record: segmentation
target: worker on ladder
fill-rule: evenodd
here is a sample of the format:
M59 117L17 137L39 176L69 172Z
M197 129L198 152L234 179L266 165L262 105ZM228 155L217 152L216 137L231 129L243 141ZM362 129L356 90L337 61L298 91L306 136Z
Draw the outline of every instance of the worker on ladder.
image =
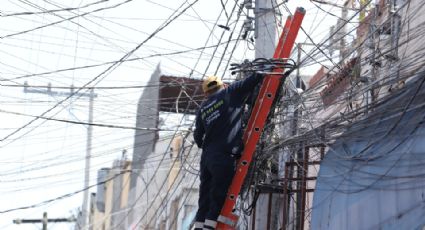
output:
M202 153L200 165L200 185L198 206L198 210L195 219L195 230L206 229L215 229L220 212L225 200L227 191L232 181L233 176L235 172L235 164L243 149L243 141L242 119L243 106L246 99L263 78L262 74L253 73L243 80L235 82L227 86L216 76L210 76L202 83L202 88L207 98L202 104L197 112L194 135L195 142L199 148L202 148Z

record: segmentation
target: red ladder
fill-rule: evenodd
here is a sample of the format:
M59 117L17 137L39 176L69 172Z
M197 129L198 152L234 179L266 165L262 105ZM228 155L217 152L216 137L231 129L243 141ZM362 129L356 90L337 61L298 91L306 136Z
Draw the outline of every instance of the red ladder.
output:
M236 226L238 218L233 212L237 198L248 171L249 166L252 160L258 141L260 137L273 102L282 76L276 75L266 75L261 86L255 105L253 109L244 134L244 150L242 155L238 162L236 172L227 194L227 195L224 205L218 218L218 223L216 229L221 230L234 230ZM288 58L294 45L300 27L305 14L305 9L298 7L293 17L288 17L278 42L273 58ZM283 72L283 69L274 69L273 72Z

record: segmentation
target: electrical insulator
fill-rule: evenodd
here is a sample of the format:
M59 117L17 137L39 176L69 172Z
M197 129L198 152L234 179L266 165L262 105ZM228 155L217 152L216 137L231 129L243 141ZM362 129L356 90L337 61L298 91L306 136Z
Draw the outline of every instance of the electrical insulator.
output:
M251 31L253 30L252 19L252 18L247 17L249 18L245 19L244 24L243 26L246 31Z
M246 9L252 9L252 0L244 0L244 5Z
M49 81L47 88L47 93L50 94L51 94L52 90L51 89L51 84Z

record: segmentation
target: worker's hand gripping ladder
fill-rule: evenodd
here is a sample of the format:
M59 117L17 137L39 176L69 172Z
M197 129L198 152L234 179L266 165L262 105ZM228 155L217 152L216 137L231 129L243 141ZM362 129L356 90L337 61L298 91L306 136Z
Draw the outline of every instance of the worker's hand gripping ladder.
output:
M221 211L216 229L221 230L230 230L235 229L238 218L233 212L237 198L245 178L259 139L261 134L281 80L281 75L266 75L262 84L244 134L244 150L242 155L238 162L235 175L228 191L224 205ZM273 58L288 58L293 47L305 13L304 9L299 7L293 16L288 18L286 22L274 53ZM276 69L272 72L283 72L283 69Z

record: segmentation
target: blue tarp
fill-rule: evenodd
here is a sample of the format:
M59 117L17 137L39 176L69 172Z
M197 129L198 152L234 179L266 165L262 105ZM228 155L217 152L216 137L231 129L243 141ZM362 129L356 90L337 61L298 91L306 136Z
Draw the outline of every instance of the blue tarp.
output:
M364 120L351 124L344 134L331 145L320 167L313 201L311 229L333 229L337 230L350 229L423 229L425 224L425 91L424 76L421 76L415 83L407 85L397 94L385 99L383 103L375 108Z

